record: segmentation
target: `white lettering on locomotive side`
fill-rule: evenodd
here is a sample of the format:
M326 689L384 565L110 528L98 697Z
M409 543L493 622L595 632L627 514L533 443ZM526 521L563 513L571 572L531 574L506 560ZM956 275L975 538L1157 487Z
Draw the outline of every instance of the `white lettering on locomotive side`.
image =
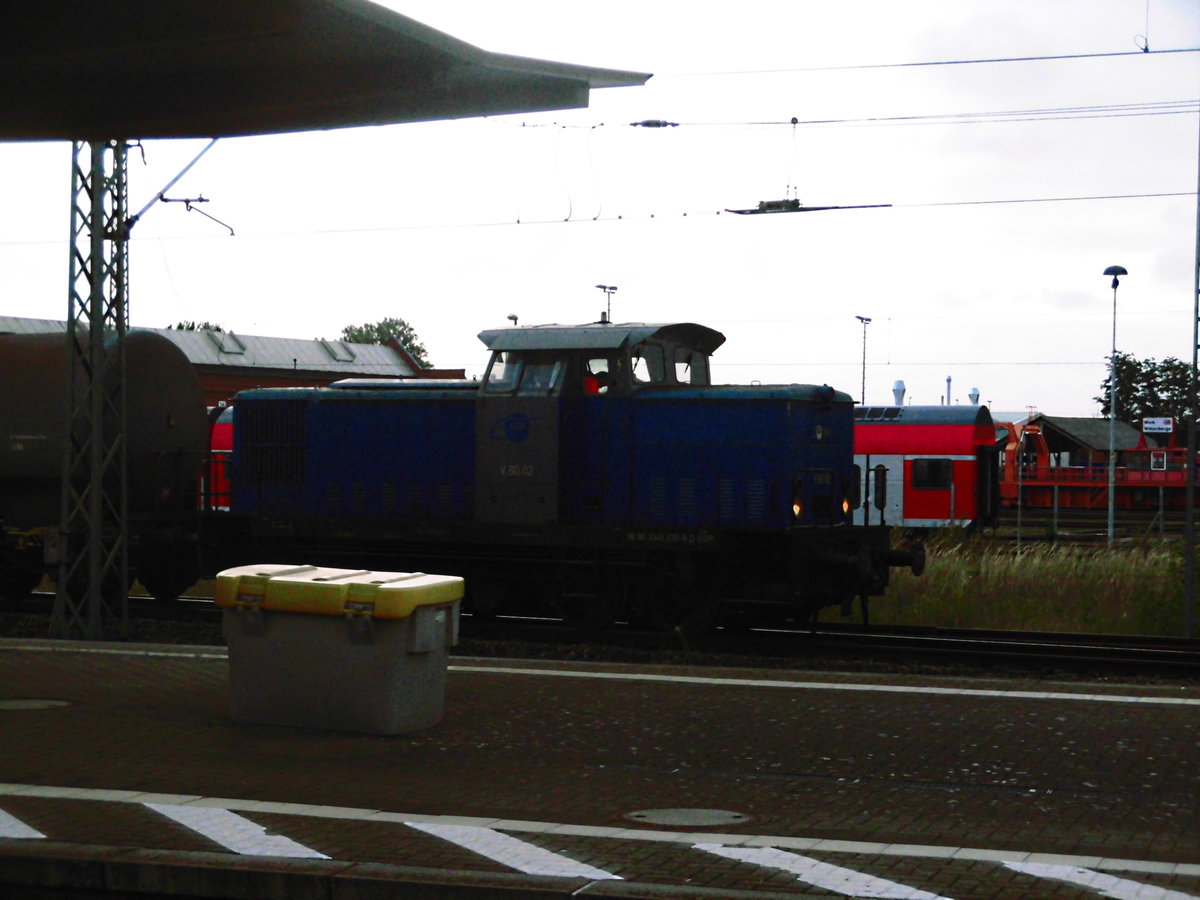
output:
M532 478L535 473L535 466L531 464L500 464L500 476L503 478Z

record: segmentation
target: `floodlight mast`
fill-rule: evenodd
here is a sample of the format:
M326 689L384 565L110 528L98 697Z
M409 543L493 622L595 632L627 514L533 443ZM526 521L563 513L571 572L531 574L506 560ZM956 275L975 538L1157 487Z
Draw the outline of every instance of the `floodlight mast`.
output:
M1119 276L1128 275L1127 270L1123 266L1115 265L1105 268L1103 275L1112 277L1113 304L1112 327L1112 343L1110 360L1109 411L1108 468L1107 538L1108 546L1112 546L1115 534L1115 469L1116 457L1115 440L1116 410L1118 393L1117 376L1116 326L1117 318L1117 290L1119 286Z
M862 380L860 400L860 404L865 405L865 385L866 363L867 337L867 325L871 323L871 318L862 316L855 316L863 325L862 365Z

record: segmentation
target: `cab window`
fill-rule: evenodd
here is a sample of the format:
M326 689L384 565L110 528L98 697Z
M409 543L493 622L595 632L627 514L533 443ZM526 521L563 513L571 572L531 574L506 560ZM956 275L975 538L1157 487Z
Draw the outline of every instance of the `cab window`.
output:
M675 381L680 384L705 385L709 384L708 363L707 356L696 351L681 347L675 349Z
M494 355L486 377L485 387L486 391L507 392L514 390L520 378L521 370L519 355L508 350Z
M524 361L517 394L528 395L542 395L552 393L558 386L562 364L556 359L534 357Z
M662 383L665 379L665 364L662 346L642 344L634 348L632 358L633 377L636 383Z
M485 389L489 392L516 392L523 395L544 395L555 391L559 386L563 365L553 354L505 351L495 354L486 378Z
M585 361L583 380L583 389L585 394L602 394L607 393L611 384L611 367L609 358L601 356L589 358Z

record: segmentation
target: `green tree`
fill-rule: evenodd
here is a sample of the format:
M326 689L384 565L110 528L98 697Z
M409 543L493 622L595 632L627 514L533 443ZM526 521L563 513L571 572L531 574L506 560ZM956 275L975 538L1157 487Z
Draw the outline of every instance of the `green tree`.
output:
M1117 392L1116 415L1121 421L1138 422L1149 417L1174 417L1178 423L1186 422L1191 412L1191 365L1170 356L1160 362L1154 359L1140 360L1130 354L1118 352L1116 356L1116 376ZM1101 407L1101 413L1105 416L1109 415L1111 395L1111 373L1106 375L1101 385L1102 394L1093 398Z
M431 364L426 356L427 352L411 325L401 318L389 317L375 323L345 326L341 334L342 339L352 343L385 344L394 339L410 354L415 362L422 368L430 368Z
M204 330L218 332L224 332L223 327L214 323L206 322L200 322L189 320L184 320L173 326L168 326L168 330L174 330L193 331Z

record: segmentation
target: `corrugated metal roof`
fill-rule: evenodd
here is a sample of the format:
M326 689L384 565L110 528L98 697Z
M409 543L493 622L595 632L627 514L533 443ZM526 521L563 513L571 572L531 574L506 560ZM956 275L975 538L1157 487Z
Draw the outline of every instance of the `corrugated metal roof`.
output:
M39 334L61 332L65 330L65 321L36 319L0 316L0 334Z
M1044 423L1056 430L1065 438L1087 448L1107 451L1109 444L1109 434L1110 424L1108 418L1058 417L1039 415L1030 420L1032 424ZM1141 438L1141 432L1126 422L1119 421L1115 422L1115 445L1117 449L1129 449L1137 446ZM1051 444L1055 443L1043 426L1043 433ZM1051 446L1051 450L1056 450L1056 446Z
M393 348L383 345L350 343L344 341L308 340L242 335L229 332L194 331L167 329L133 328L132 331L150 331L164 336L181 349L195 366L282 370L327 371L349 377L370 375L375 376L410 377L417 373ZM64 332L66 321L30 319L0 316L0 333L30 334Z

